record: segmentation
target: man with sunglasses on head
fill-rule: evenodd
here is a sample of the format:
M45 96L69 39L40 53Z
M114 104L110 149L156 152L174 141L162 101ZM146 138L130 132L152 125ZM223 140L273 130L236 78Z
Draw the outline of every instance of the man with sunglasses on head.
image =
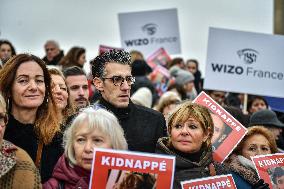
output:
M121 50L111 50L101 55L97 56L94 60L91 61L93 80L96 89L100 92L101 96L98 102L99 107L103 107L111 111L115 114L124 130L128 144L129 150L154 153L155 151L156 143L159 138L166 135L166 123L162 114L152 109L137 105L131 102L130 97L130 93L131 85L135 82L135 78L131 74L131 58L128 52Z

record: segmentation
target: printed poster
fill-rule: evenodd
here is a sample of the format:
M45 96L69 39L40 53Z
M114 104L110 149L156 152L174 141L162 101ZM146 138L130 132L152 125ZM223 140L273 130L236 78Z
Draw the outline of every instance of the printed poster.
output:
M105 52L113 49L122 50L123 50L123 48L113 47L104 45L100 45L99 48L99 55L103 54Z
M156 90L158 95L160 96L165 92L166 92L170 84L171 84L175 81L171 78L169 71L167 69L160 65L157 65L153 70L149 76L149 78L153 84Z
M214 124L214 133L212 138L213 154L213 159L218 162L222 163L230 154L245 135L247 133L247 129L237 120L221 106L217 103L208 95L203 91L193 100L193 102L204 106L210 110L211 114Z
M237 189L233 178L231 174L227 174L229 175L222 175L204 178L198 179L194 179L189 181L185 181L181 182L182 188L183 189Z
M206 89L226 91L241 93L254 94L264 96L270 96L284 98L284 87L279 87L284 85L284 65L283 63L284 55L283 51L284 47L284 36L240 31L216 28L210 28L209 31L207 57L205 72L204 87Z
M135 180L135 183L140 185L142 188L165 189L171 189L172 187L174 173L175 163L175 156L167 156L155 154L124 151L108 149L95 149L90 182L90 189L103 189L126 188L132 188L130 180Z
M258 176L264 180L265 182L269 184L270 189L284 189L284 153L276 153L278 154L261 155L252 157L252 160L257 170L258 174Z
M170 57L164 48L160 48L151 55L147 58L147 62L149 66L153 69L158 65L160 65L166 67L167 63L171 61L171 58Z
M171 54L181 54L181 49L179 29L178 16L178 11L175 7L170 9L154 10L146 11L119 13L118 16L120 32L121 42L121 46L128 51L135 50L141 51L146 58L153 52L162 47Z

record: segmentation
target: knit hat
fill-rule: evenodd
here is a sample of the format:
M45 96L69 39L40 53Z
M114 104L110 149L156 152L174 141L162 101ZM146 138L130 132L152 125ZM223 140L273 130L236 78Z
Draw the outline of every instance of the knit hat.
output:
M149 88L145 87L143 87L139 88L131 97L131 101L132 99L133 103L144 106L150 108L151 108L152 104L152 93Z
M177 66L172 66L169 70L170 75L173 77L177 77L177 74L180 69L181 71L181 68Z
M250 118L250 122L249 126L260 125L267 126L271 126L283 128L284 126L284 124L278 120L277 116L275 112L267 109L265 109L256 112L252 114Z
M183 85L188 83L189 82L194 81L194 77L193 74L187 71L182 70L178 70L176 79L175 81L177 85Z

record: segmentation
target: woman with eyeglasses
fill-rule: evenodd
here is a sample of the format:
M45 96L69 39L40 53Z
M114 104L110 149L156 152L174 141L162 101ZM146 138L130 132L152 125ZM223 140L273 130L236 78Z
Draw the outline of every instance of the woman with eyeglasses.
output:
M6 104L4 98L0 93L0 189L33 189L41 188L40 178L39 173L33 162L27 153L22 149L16 146L8 141L3 139L3 138L8 120L8 116L6 110Z
M70 189L76 188L87 189L89 185L90 175L92 164L94 148L105 148L125 150L127 149L127 143L122 129L118 122L117 118L110 112L102 108L96 107L96 109L90 107L85 109L81 112L78 115L73 121L70 127L66 130L64 140L64 153L58 161L54 169L51 179L46 182L43 186L44 189L56 189L61 188Z
M51 177L52 171L58 159L63 154L61 126L58 117L58 112L55 101L52 94L51 79L45 63L39 58L30 54L19 54L9 59L0 72L0 89L7 104L7 111L9 118L4 138L9 141L25 150L30 156L40 170L42 182L46 181Z

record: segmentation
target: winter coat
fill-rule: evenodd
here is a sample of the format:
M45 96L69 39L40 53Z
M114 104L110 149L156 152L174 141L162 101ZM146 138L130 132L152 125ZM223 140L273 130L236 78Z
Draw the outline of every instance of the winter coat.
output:
M34 130L34 124L23 124L18 121L11 115L9 115L9 119L4 136L4 140L5 139L9 141L18 146L27 152L35 163L39 140ZM60 156L62 155L64 150L62 146L62 140L63 136L62 133L58 133L58 134L54 136L53 141L49 144L43 146L40 167L39 166L41 176L42 184L46 181L51 177L53 169Z
M129 104L127 108L117 108L112 105L101 98L98 104L103 107L114 113L114 114L118 119L124 131L128 145L128 149L132 151L136 151L154 153L155 151L155 147L157 142L160 137L166 136L166 124L164 116L161 113L149 108L134 104L130 100Z
M52 176L47 182L43 184L43 189L57 189L59 188L59 184L65 189L79 189L77 188L84 189L88 189L89 185L90 175L90 171L84 170L83 168L76 166L71 166L71 165L65 156L66 155L62 155L58 161L54 169Z
M156 149L156 153L169 155L173 155L176 157L176 161L174 177L174 181L173 188L176 189L181 189L180 181L181 182L199 178L208 177L216 175L228 174L228 170L220 164L216 162L213 161L212 156L212 149L205 149L202 154L200 158L199 162L194 162L179 155L168 147L169 139L169 137L159 138Z
M1 149L0 154L0 188L3 189L37 189L41 188L41 183L39 173L36 167L33 162L29 156L25 151L18 147L7 141L3 140L2 144L0 148Z
M58 65L58 64L60 61L64 56L64 52L61 50L59 54L56 56L50 61L47 59L47 56L44 57L43 60L46 64L47 65Z
M252 185L256 183L259 179L257 173L251 160L249 160L246 158L240 155L237 155L233 154L225 161L225 165L229 168L232 173L231 174L233 175L237 188L246 189L251 189Z

